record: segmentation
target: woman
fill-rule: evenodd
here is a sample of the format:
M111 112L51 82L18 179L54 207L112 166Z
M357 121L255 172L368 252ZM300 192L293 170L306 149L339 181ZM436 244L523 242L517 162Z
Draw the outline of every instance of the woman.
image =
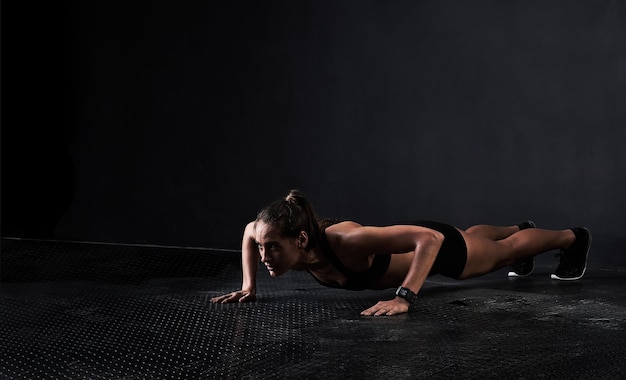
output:
M478 225L464 231L442 223L423 221L411 224L380 227L366 226L350 221L337 222L326 220L318 220L309 201L296 190L292 190L285 199L274 202L259 212L255 221L246 225L242 245L243 284L241 290L213 298L210 302L219 303L254 301L256 293L256 278L259 256L273 278L291 270L306 270L322 285L356 290L398 288L394 299L379 302L361 313L367 316L393 315L407 312L428 275L439 274L461 280L482 275L513 264L512 276L529 275L533 267L533 256L554 249L561 249L560 264L551 278L561 280L578 280L584 275L591 237L587 228L575 228L556 231L536 228L530 221L517 225L502 227Z

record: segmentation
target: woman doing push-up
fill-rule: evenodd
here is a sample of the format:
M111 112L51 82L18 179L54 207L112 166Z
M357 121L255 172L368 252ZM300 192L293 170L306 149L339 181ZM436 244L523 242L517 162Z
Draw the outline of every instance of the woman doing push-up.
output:
M428 276L438 274L461 280L483 275L507 266L513 267L508 276L525 276L532 272L534 265L533 256L547 251L561 249L560 263L551 277L556 280L578 280L584 275L591 239L590 231L583 227L560 230L539 229L530 221L515 225L501 227L482 225L473 226L464 231L446 224L428 221L378 227L361 225L352 221L318 220L310 203L298 190L292 190L285 198L274 202L259 211L256 220L247 225L244 232L242 246L243 281L241 290L213 298L214 303L242 302L253 301L256 295L256 278L259 256L273 278L291 270L306 270L319 282L325 286L355 290L397 288L395 298L377 303L360 314L368 316L392 315L407 312Z

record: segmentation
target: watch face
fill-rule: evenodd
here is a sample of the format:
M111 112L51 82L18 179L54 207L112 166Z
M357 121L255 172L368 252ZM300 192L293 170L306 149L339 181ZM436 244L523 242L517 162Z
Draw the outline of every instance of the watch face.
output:
M412 303L415 298L415 296L409 289L401 287L399 287L396 292L396 295L405 299L411 303Z

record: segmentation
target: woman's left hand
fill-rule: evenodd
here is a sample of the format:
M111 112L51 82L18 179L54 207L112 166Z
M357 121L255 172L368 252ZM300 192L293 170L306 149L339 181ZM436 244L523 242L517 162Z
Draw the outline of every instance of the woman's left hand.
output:
M394 299L386 301L380 301L375 305L361 312L361 315L366 316L389 316L408 312L410 306L409 302L399 297L395 297Z

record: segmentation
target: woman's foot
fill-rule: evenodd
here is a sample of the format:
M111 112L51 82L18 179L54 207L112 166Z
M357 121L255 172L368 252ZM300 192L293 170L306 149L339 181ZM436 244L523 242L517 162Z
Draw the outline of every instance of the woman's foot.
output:
M508 273L508 277L525 277L529 275L533 272L534 268L534 258L530 256L529 258L521 259L515 261L510 267L511 270ZM527 221L522 223L518 224L520 231L529 228L536 228L535 222L531 221Z
M583 277L586 269L588 253L590 249L592 239L590 231L586 228L580 227L578 228L571 228L576 237L575 241L569 248L560 251L560 261L559 265L555 271L551 276L552 279L569 281L573 280L577 280Z

